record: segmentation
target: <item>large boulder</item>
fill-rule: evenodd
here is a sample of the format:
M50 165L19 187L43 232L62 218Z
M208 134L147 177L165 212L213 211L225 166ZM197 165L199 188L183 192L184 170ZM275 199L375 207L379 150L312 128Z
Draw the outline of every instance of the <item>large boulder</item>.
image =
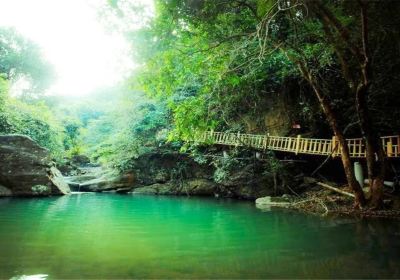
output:
M4 135L0 137L0 196L38 196L61 195L70 193L70 189L52 160L49 151L40 146L29 137L21 135Z
M80 175L64 177L69 186L73 191L88 192L107 192L112 191L124 193L130 191L134 182L134 177L132 173L119 174L115 172L116 171L101 167L85 167L84 173Z

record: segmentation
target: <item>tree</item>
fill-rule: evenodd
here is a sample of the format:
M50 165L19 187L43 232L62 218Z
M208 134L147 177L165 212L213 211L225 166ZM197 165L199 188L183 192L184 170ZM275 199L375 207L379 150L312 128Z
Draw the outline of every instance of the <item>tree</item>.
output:
M385 154L381 145L381 141L370 112L368 100L373 79L372 59L370 51L371 43L369 38L372 28L369 24L369 11L373 11L376 16L382 8L382 3L370 3L366 1L361 0L352 2L340 1L333 2L325 1L277 1L274 8L268 12L274 15L280 12L285 13L290 24L296 27L296 21L316 21L322 28L325 45L334 49L336 60L341 67L341 76L346 82L349 91L353 98L362 135L365 141L368 172L370 182L371 198L370 204L374 208L380 208L382 204L383 188L383 183L385 175ZM297 42L298 36L294 41L282 43L286 51L296 52L297 58L292 56L306 80L308 81L315 92L342 147L342 159L349 182L362 204L361 190L356 184L352 186L353 177L350 173L350 161L347 157L347 145L345 141L332 118L335 118L330 109L321 90L320 84L308 68L302 45ZM384 6L394 9L399 8L398 4L392 1L387 1ZM273 16L268 15L264 21L273 22ZM308 17L301 17L306 11L304 7L308 8Z
M13 83L21 79L24 79L31 84L30 93L41 93L50 83L54 77L53 67L44 59L40 48L35 43L20 35L13 28L0 28L0 73L6 74L6 78Z
M10 85L21 79L29 80L32 86L29 90L30 94L40 94L49 81L51 69L41 56L40 49L32 42L18 34L12 29L0 28L0 134L18 133L26 135L32 138L44 147L48 148L56 159L61 160L64 151L62 143L63 135L62 129L60 124L55 118L50 109L41 100L33 99L28 102L19 96L10 96Z
M362 1L288 0L202 0L198 1L184 0L160 1L156 2L156 15L152 22L140 31L143 55L139 82L148 94L167 101L173 113L174 137L188 139L193 131L213 128L243 130L244 117L261 115L266 100L289 80L294 80L303 85L304 80L308 85L306 91L315 96L329 125L336 136L340 145L341 158L348 183L356 195L355 206L362 207L366 204L364 194L355 178L344 132L348 126L352 136L361 134L349 125L348 119L357 120L366 143L369 175L372 182L372 207L378 207L382 199L382 184L384 173L384 156L378 135L381 128L376 123L389 116L378 111L377 100L384 101L382 90L395 89L397 78L390 82L375 70L384 68L382 57L389 65L399 65L398 52L382 34L393 34L397 41L399 36L385 26L389 23L396 25L395 15L400 6L393 1L368 3ZM375 23L373 28L367 26L369 17ZM373 88L375 82L379 82L380 89ZM369 51L384 48L384 52ZM384 125L386 130L395 126ZM373 161L376 153L379 161ZM371 64L372 56L375 63Z

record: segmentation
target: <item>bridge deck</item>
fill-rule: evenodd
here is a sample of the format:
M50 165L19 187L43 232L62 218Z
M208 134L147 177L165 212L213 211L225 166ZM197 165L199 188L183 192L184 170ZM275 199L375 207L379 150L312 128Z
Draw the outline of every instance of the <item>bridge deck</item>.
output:
M262 135L218 132L210 131L206 131L200 135L195 140L202 143L217 144L232 146L237 146L250 147L258 149L279 151L288 152L299 154L324 155L340 156L340 148L335 137L331 139L325 139L303 138L299 135L298 137L287 137L264 135ZM381 138L382 144L387 156L391 158L400 157L400 136L386 136ZM350 152L350 156L354 158L362 158L366 155L364 142L362 138L346 139Z

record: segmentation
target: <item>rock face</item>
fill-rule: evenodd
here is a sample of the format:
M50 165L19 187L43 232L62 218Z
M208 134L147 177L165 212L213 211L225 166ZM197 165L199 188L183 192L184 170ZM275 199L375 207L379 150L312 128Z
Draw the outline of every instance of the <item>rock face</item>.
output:
M173 182L161 184L159 183L154 184L137 188L134 189L133 193L140 194L145 194L168 195L186 195L209 196L218 195L218 190L217 186L213 181L205 179L189 179L182 181L179 185Z
M40 146L29 137L21 135L5 135L0 137L0 196L37 196L60 195L71 193L68 185L64 180L60 172L52 161L48 150Z
M213 196L246 199L254 199L260 197L280 194L273 188L276 183L272 175L265 175L265 169L262 162L252 163L242 166L237 166L227 178L219 182L215 182L213 176L215 169L210 163L199 164L186 155L170 152L163 153L151 153L140 156L134 163L134 168L130 171L133 175L134 179L132 185L133 189L132 193L163 195L192 195Z
M202 179L212 179L213 170L210 166L204 165L200 165L186 155L176 152L162 152L158 153L148 153L142 155L134 161L134 166L130 172L134 177L136 185L145 186L155 184L162 184L173 181L178 181L195 178Z
M134 163L134 167L129 173L133 178L131 186L135 187L132 193L166 195L202 195L207 196L217 194L217 185L212 179L213 169L207 165L200 165L186 155L175 152L164 152L162 153L150 153L141 155Z

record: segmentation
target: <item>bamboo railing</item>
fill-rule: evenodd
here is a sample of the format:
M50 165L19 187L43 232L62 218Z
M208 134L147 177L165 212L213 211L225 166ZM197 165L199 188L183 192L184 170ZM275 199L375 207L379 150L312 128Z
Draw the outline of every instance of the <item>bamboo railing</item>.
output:
M332 155L333 157L340 156L340 148L336 137L332 137L332 139L324 139L304 138L299 135L296 137L286 137L265 135L261 135L234 133L230 133L210 131L205 132L200 134L193 140L203 143L237 146L250 147L258 149L291 152L297 154L326 155ZM400 157L400 136L386 136L381 138L382 146L386 153L386 156L390 158ZM347 139L347 144L352 158L362 158L366 156L365 147L364 142L362 138L355 138L353 139Z

